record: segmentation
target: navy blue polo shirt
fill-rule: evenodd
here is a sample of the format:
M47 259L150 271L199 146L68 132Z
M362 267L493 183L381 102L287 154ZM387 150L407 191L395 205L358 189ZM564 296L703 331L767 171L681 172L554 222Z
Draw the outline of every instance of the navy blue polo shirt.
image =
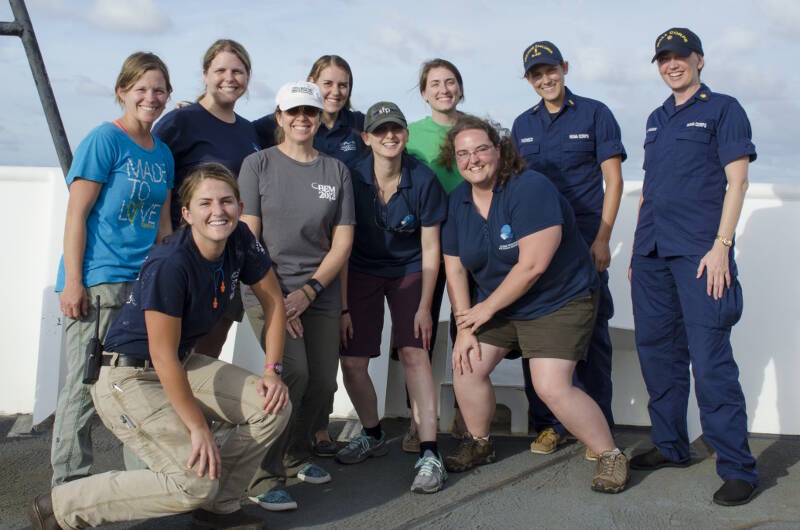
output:
M248 285L256 283L266 275L272 265L268 252L254 237L245 224L240 222L228 239L222 258L217 262L210 262L202 256L193 239L190 226L179 230L154 247L144 263L128 300L111 326L106 337L104 347L106 351L121 353L144 359L150 358L144 315L145 310L153 310L181 319L181 332L178 355L184 357L199 338L207 334L225 312L234 297L239 281ZM214 297L218 305L214 309Z
M355 237L350 259L350 267L359 272L386 278L395 278L422 271L421 226L428 227L442 223L447 215L447 195L432 170L412 156L402 154L402 172L397 191L385 206L377 197L374 179L373 156L371 151L355 165L352 171L356 218ZM414 216L413 225L417 228L412 232L389 231L379 226L397 228L409 214Z
M598 287L598 276L590 259L587 246L578 231L572 209L566 199L544 175L530 170L525 170L501 188L495 187L487 219L482 218L473 202L471 185L465 181L450 193L448 216L442 228L442 246L444 254L459 257L476 282L478 302L484 301L500 285L519 258L518 239L556 225L562 225L562 238L548 268L529 290L513 303L496 314L500 317L515 320L531 320L554 312L575 298L586 295Z
M691 99L677 108L672 95L659 107L652 112L647 121L645 143L643 200L639 213L633 252L645 256L657 248L659 256L705 255L713 245L719 226L727 183L724 166L741 157L747 156L751 162L757 158L749 121L744 110L735 98L710 91L703 83Z
M323 153L338 159L350 167L365 154L366 148L361 137L365 115L361 112L341 109L333 126L330 130L324 123L320 125L313 142L314 148ZM275 132L277 125L274 113L263 117L253 122L258 136L261 147L265 149L275 145Z
M178 193L180 186L184 179L194 168L203 163L214 162L221 163L235 175L238 175L243 159L250 154L259 150L258 138L253 123L236 114L236 121L231 124L218 119L197 102L189 106L171 111L155 124L151 132L169 146L175 161L175 181L171 207L171 219L174 227L178 228L181 218L181 205Z
M621 156L623 162L627 157L621 138L620 127L608 107L599 101L575 95L567 88L564 104L558 113L552 116L548 113L543 100L521 114L515 119L512 129L512 139L518 151L525 160L528 168L541 173L548 177L568 200L573 209L582 236L589 246L594 241L600 226L604 195L603 180L600 163L615 156Z

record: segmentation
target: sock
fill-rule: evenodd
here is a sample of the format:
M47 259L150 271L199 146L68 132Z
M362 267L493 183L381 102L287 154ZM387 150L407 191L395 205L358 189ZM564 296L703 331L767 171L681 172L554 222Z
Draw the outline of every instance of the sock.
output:
M377 440L381 439L383 433L380 421L373 427L364 427L365 434Z
M431 456L439 456L438 445L436 441L421 441L420 444L420 457ZM426 451L430 453L430 455L426 455Z

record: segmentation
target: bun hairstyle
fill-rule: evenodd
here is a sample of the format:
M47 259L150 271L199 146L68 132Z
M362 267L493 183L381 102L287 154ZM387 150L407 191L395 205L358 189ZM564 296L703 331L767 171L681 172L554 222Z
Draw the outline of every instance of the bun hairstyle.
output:
M500 164L497 177L497 183L501 188L512 178L524 170L526 165L524 159L517 153L507 129L503 129L499 123L486 119L482 119L473 115L463 114L458 119L448 133L441 147L437 162L450 171L456 166L456 161L454 141L458 134L467 130L477 130L484 131L493 145L500 148Z
M168 69L165 63L156 55L152 53L139 51L132 54L125 60L116 81L115 88L115 99L120 105L124 104L118 92L124 92L128 90L148 71L153 70L157 70L161 72L165 81L168 94L172 94L172 90Z

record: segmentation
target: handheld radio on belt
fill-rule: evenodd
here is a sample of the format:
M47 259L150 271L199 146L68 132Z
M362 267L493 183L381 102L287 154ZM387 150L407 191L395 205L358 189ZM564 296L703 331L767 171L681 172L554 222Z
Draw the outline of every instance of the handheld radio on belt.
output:
M83 374L83 378L82 382L85 384L94 384L98 378L101 366L103 347L99 336L100 314L100 296L96 296L96 307L95 336L89 340L86 350L86 357Z

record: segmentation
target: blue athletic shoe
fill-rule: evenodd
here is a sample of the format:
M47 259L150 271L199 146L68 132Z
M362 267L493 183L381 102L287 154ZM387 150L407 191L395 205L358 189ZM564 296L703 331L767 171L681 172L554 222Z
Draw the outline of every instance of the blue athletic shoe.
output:
M297 509L297 504L291 497L287 491L282 489L277 489L252 497L248 497L249 500L254 503L269 511L284 511Z
M312 484L323 484L331 481L331 476L324 468L312 463L307 463L297 472L297 478L301 481Z

